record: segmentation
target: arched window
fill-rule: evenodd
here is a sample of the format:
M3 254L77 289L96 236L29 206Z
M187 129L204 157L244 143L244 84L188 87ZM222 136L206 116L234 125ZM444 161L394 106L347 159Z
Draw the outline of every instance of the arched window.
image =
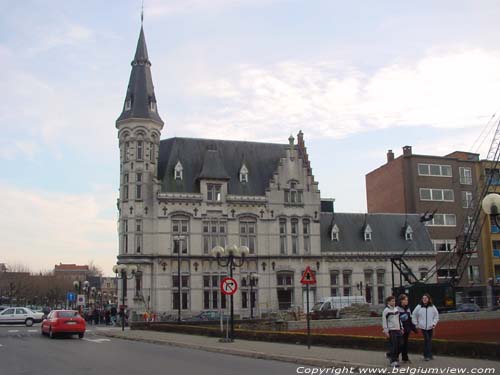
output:
M243 164L240 170L240 182L248 182L248 170L245 164Z
M364 240L367 241L371 241L372 239L372 230L370 226L370 225L367 224L364 231Z
M413 231L411 227L411 226L408 225L406 228L405 233L405 238L407 241L411 241L413 238Z
M339 241L339 235L340 233L339 228L336 223L332 228L331 233L331 240L334 241Z
M174 169L174 178L177 180L182 180L183 178L183 169L182 165L180 161L178 161Z

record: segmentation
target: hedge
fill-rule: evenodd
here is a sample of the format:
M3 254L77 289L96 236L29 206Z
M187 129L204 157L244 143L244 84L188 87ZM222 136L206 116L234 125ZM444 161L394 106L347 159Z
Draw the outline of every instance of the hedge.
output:
M497 360L500 358L500 343L478 342L466 342L437 339L433 341L433 353L439 355ZM311 344L319 346L383 351L387 350L387 340L382 337L341 335L335 334L325 334L311 333ZM159 323L145 323L141 322L131 324L131 330L144 330L201 335L216 337L223 337L219 327L183 324ZM261 330L235 329L235 338L258 341L276 342L307 345L307 334L302 332L265 331ZM423 353L423 340L409 339L409 351L413 353Z

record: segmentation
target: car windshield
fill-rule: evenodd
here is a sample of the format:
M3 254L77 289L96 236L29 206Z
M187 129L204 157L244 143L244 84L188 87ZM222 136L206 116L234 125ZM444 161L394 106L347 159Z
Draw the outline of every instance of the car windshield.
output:
M61 311L57 313L57 316L61 318L68 318L80 316L79 315L77 311Z
M312 308L313 311L319 311L323 303L321 302L317 302L319 303L315 303Z

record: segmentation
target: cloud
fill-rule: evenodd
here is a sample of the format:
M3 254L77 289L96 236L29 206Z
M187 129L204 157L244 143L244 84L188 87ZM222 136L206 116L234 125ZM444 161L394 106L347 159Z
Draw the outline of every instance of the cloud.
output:
M202 11L218 11L230 8L235 8L245 6L260 6L276 2L280 0L167 0L169 1L161 0L149 1L144 10L147 16L151 16L155 17L169 15L190 13Z
M116 220L102 210L110 209L116 198L116 192L108 186L105 190L101 185L93 193L73 194L22 189L12 185L0 184L0 194L3 198L3 202L0 206L0 235L2 239L3 259L8 263L22 263L34 270L47 269L60 262L67 263L87 263L89 259L94 259L96 263L109 269L114 262L116 255L117 243Z
M40 28L38 31L35 45L34 45L26 49L27 54L33 56L46 51L63 46L74 45L90 39L95 35L92 30L83 26L65 21L60 24L56 23L51 23Z
M402 127L429 126L437 129L474 128L484 125L485 121L499 106L496 93L500 84L500 52L475 49L445 52L434 50L416 62L405 61L388 65L370 74L364 73L354 67L339 65L332 61L315 62L291 61L278 63L267 67L241 66L225 76L208 80L195 77L190 86L190 93L209 102L194 116L189 116L184 120L189 131L200 136L239 136L245 139L283 140L283 132L296 132L299 128L305 131L308 137L321 137L340 138L361 132L392 127Z

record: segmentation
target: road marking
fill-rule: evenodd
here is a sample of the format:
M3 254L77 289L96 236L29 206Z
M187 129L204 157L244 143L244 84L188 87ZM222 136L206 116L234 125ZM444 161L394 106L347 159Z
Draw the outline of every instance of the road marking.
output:
M98 343L100 344L104 342L108 342L112 340L108 339L92 339L84 338L83 340L90 342Z
M28 330L28 332L37 332L39 331L35 329L33 330Z
M19 332L19 330L8 330L9 333L14 333Z

